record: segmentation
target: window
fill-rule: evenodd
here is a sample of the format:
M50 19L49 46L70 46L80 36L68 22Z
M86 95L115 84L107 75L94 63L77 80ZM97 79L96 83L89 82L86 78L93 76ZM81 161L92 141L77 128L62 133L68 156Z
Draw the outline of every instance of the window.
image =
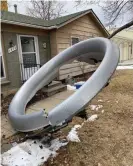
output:
M73 45L79 42L79 38L77 37L72 37L71 45Z
M22 36L20 37L21 43L22 54L24 66L25 68L34 66L35 67L37 63L36 60L36 52L35 45L35 41L34 37L30 37Z
M4 78L5 76L5 71L3 58L2 55L3 57L2 50L1 39L0 41L0 59L1 63L0 61L1 65L1 78Z
M131 42L131 55L133 52L133 44Z

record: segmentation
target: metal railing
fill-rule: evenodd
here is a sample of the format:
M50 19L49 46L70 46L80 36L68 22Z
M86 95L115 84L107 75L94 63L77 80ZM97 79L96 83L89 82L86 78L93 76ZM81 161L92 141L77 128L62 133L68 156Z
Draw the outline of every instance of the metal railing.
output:
M22 83L26 82L35 72L41 68L41 64L37 64L25 63L27 64L20 63L20 65L21 79Z

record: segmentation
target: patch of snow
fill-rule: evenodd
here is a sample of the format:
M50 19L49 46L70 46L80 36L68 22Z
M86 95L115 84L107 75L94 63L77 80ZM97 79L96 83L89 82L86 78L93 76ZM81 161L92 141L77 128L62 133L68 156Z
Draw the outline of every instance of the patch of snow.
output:
M97 106L98 105L90 105L90 108L91 110L95 110Z
M96 110L97 111L104 106L102 105L90 105L90 109L92 110Z
M81 125L75 125L71 130L67 136L67 140L69 141L76 142L80 142L80 139L79 138L76 130L82 127Z
M103 100L99 99L98 102L103 102Z
M43 144L39 141L38 140L34 141L32 140L28 140L25 142L19 144L14 147L13 147L8 151L2 154L2 164L8 166L39 166L48 160L48 158L52 155L54 157L55 157L57 153L55 152L62 146L68 145L67 144L67 142L63 143L62 143L58 138L51 141L51 144L48 148L48 144Z
M133 69L133 65L130 65L126 66L117 66L117 70L126 69Z
M91 116L86 120L89 121L94 121L99 117L97 116L99 115L95 114Z
M16 141L15 143L14 141L12 144L13 147L17 145Z
M104 113L104 110L102 110L101 113Z
M67 90L74 90L75 92L76 88L75 86L67 85Z
M85 81L82 81L74 83L74 85L78 85L76 84L81 85L82 85L86 82Z
M97 105L96 111L97 111L101 108L103 108L103 105Z

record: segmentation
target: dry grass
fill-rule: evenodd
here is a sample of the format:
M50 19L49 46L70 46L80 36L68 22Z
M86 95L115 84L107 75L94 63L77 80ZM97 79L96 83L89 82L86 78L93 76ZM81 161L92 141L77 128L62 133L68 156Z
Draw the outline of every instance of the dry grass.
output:
M79 131L79 135L81 142L79 143L69 143L67 147L63 148L59 151L59 155L54 159L50 159L45 165L50 166L133 166L133 70L116 71L112 79L109 86L103 89L101 93L94 98L91 102L91 104L99 104L98 98L104 100L100 104L102 104L105 112L102 115L101 109L96 112L89 109L89 106L87 109L88 114L91 115L95 113L99 114L99 119L93 122L89 122L85 123L83 127ZM62 130L62 133L66 135L70 129L74 124L79 124L83 122L83 120L77 117L75 117L72 123L67 127Z

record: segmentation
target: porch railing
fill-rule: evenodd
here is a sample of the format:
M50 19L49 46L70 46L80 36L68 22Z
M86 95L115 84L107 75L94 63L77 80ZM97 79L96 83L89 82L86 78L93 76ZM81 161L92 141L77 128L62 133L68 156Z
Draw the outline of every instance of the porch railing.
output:
M41 64L31 64L29 63L25 64L21 63L20 65L21 79L22 83L26 82L35 72L41 68Z

